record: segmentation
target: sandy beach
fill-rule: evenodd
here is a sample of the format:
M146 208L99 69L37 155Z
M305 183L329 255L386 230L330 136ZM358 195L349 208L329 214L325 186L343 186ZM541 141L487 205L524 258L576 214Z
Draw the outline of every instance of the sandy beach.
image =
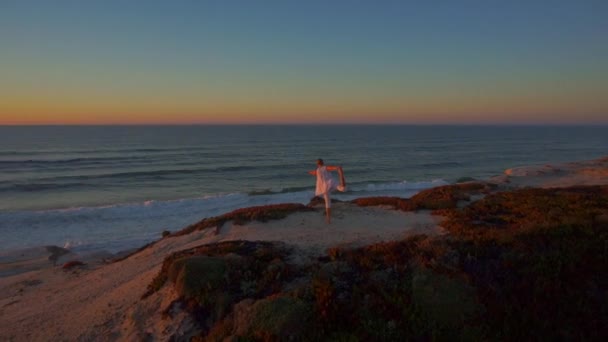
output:
M380 242L395 241L419 234L434 236L449 234L440 226L442 216L432 214L430 210L399 211L389 207L362 207L352 203L335 203L332 225L325 224L322 206L314 206L314 211L292 213L283 219L264 222L253 221L239 224L228 222L217 229L205 229L181 236L163 238L150 246L117 262L112 261L116 256L108 254L76 255L57 247L39 247L17 253L0 255L0 341L82 341L99 340L103 341L164 340L186 338L195 330L195 322L186 310L177 310L169 320L163 312L180 297L173 287L166 285L143 300L147 287L158 274L166 257L172 253L201 245L240 240L277 242L290 249L289 264L307 264L325 255L327 249L332 247L353 248ZM504 174L489 179L488 183L495 185L494 192L526 188L555 188L585 185L608 185L608 156L597 160L551 165L520 167L506 170ZM62 266L71 261L79 261L84 264L66 269ZM475 195L462 205L480 199L485 195Z

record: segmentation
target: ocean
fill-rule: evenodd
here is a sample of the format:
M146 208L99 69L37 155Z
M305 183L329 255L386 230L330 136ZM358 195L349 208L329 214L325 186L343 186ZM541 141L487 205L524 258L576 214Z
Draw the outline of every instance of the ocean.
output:
M81 251L120 251L136 247L160 237L162 230L177 230L204 218L248 206L289 202L307 203L313 196L315 180L306 171L314 169L316 158L323 158L327 165L343 165L349 190L333 197L344 200L367 196L385 195L409 197L423 189L456 182L464 178L482 179L501 174L510 167L600 158L608 153L607 126L373 126L369 125L279 126L195 126L0 126L0 250L4 251L46 245L55 245Z

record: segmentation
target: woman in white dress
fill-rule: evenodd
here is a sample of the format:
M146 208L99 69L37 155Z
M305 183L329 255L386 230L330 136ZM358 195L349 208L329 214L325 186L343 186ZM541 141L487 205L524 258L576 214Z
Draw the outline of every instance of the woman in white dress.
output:
M336 166L324 165L324 161L321 159L317 159L317 169L307 172L316 177L316 185L315 196L321 196L325 199L326 217L327 224L331 223L331 204L330 193L335 190L343 192L346 191L346 186L342 168L341 166ZM337 185L330 173L332 171L337 171L340 177L340 183Z

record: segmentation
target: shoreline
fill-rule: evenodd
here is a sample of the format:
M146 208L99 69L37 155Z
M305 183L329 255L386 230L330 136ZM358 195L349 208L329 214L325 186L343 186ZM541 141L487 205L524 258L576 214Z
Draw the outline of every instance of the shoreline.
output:
M524 187L537 187L541 188L562 187L581 185L599 185L608 184L608 155L597 159L577 161L555 164L544 164L514 167L504 170L503 174L494 176L484 180L469 180L464 182L477 182L493 184L506 191ZM39 269L56 267L72 261L82 261L88 264L100 266L125 257L161 240L162 236L144 244L112 252L102 248L85 249L65 247L54 245L46 245L9 249L0 253L0 278ZM341 203L352 203L368 197L359 197L348 201L337 201ZM435 188L438 186L419 190L421 191ZM251 207L244 207L235 210L243 210ZM12 269L11 264L18 267ZM58 250L60 255L55 257Z
M595 166L607 163L608 157L602 157L595 159L574 161L562 163L533 165L508 168L501 174L482 179L466 178L465 182L485 182L500 185L505 191L521 187L532 186L545 188L550 187L561 187L591 184L607 184L597 180L608 177L608 171L602 170L592 170ZM41 249L48 247L64 249L78 257L90 260L91 256L100 255L107 260L113 257L119 257L138 249L145 245L158 240L158 238L154 238L150 241L112 251L102 247L98 247L94 244L87 244L80 246L77 242L75 247L67 246L74 242L68 241L63 246L56 244L45 244L5 249L0 255L0 260L14 254L16 257L33 249ZM418 192L444 185L451 185L441 180L432 180L434 181L416 182L411 183L414 187L409 190ZM114 205L104 205L99 208L126 207L136 206L143 203L123 203ZM99 207L76 207L65 209L54 209L49 211L78 210L82 209L91 210ZM365 198L370 196L355 197L351 194L345 202L353 202L360 198ZM420 183L428 184L439 183L431 187L418 187ZM185 200L192 200L204 199L210 196L199 197ZM169 202L180 202L184 199L169 200ZM121 244L122 240L116 240L112 244ZM234 208L234 210L245 209L249 207ZM145 201L144 204L157 201ZM272 194L283 194L281 192ZM407 182L397 182L401 184Z
M245 193L231 194L165 201L148 201L117 205L106 205L99 207L78 207L69 209L34 211L0 212L0 229L5 232L5 240L0 242L0 249L7 251L17 251L23 249L53 245L80 253L89 253L93 251L105 251L118 254L126 249L136 248L148 242L153 241L165 230L177 230L201 219L252 206L286 203L308 203L315 193L311 190L294 192L250 196ZM409 196L423 189L448 183L446 182L408 182L382 183L382 189L374 188L368 191L352 191L346 196L337 196L345 200L358 197L389 193ZM387 187L393 190L384 191Z
M180 310L172 320L181 322L176 325L161 318L161 311L169 306L177 295L171 287L165 286L157 293L144 300L139 299L158 274L165 258L173 253L205 244L227 243L231 241L270 241L291 248L289 262L296 264L308 264L324 256L327 250L360 248L371 244L398 241L421 234L440 236L446 232L440 227L441 215L433 215L429 209L409 211L396 210L388 204L383 205L345 202L335 204L335 217L331 226L326 225L318 205L312 211L296 212L276 220L241 222L227 221L215 229L194 229L181 235L163 238L117 262L110 263L100 262L104 257L85 260L80 256L85 265L75 265L69 269L61 268L65 262L78 260L78 256L70 255L69 251L50 247L32 248L30 252L34 263L27 266L25 254L14 260L15 265L28 268L26 272L12 273L4 268L0 281L0 336L4 340L22 339L43 340L49 336L60 336L67 339L89 339L101 336L107 340L143 338L148 334L161 339L179 335L191 322L188 313ZM505 173L481 183L493 186L492 191L480 188L464 195L458 192L446 194L461 207L475 202L490 194L530 188L548 188L608 184L608 156L596 160L508 169ZM48 300L43 313L36 304ZM413 206L411 200L397 205ZM8 259L1 259L3 267L8 264ZM454 189L458 186L448 185L445 189ZM470 182L461 187L480 182Z

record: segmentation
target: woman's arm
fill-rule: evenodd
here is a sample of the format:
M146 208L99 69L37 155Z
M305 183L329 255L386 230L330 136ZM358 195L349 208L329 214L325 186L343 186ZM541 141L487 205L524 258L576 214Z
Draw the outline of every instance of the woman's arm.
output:
M339 166L326 166L326 169L329 171L337 171L341 169L343 167Z
M313 176L316 176L317 172L316 170L312 170L307 172L309 173L309 174Z

